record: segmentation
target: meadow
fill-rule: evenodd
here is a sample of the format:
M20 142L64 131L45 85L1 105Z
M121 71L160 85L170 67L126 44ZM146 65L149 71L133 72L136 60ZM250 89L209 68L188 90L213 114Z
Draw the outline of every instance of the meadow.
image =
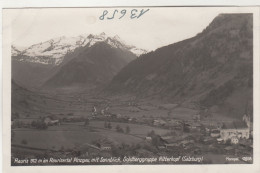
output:
M71 149L77 146L80 146L86 143L91 144L93 141L106 138L115 143L113 144L119 144L123 143L130 144L135 144L143 141L148 132L153 131L157 134L161 135L167 133L169 130L142 125L125 123L111 122L112 129L104 129L104 121L92 121L85 127L83 122L77 123L65 123L58 126L50 126L45 130L40 130L25 128L13 129L15 135L12 144L23 145L28 147L32 147L46 149L58 150L62 148L67 149ZM129 134L117 132L115 128L118 125L124 129L129 126L130 130ZM27 141L24 143L21 141Z

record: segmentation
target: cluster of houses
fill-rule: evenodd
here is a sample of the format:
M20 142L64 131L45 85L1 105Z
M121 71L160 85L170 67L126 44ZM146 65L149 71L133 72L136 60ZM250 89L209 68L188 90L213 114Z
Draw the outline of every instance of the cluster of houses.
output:
M248 140L252 134L252 129L251 125L250 118L249 116L245 114L242 119L241 121L223 122L225 123L223 123L215 129L212 129L210 135L211 137L216 138L218 142L222 142L227 143L225 142L230 141L231 144L238 144L242 139Z
M104 153L111 152L113 144L114 143L106 138L103 139L100 139L94 142L94 144L92 144L86 143L80 146L79 151L81 152L81 156L85 156L86 157L91 156L95 156L99 153Z
M164 127L170 129L172 129L181 130L183 125L183 121L175 119L165 119L167 120L159 119L154 119L152 123L152 125L160 127Z
M250 123L250 118L248 115L244 115L242 120L240 121L227 122L221 123L217 123L213 126L213 124L211 127L216 127L210 129L206 127L202 124L196 121L192 121L188 122L183 121L173 120L174 124L173 123L174 126L181 125L183 132L191 132L189 133L196 132L192 135L200 134L204 131L205 136L203 136L205 144L206 143L210 141L212 141L209 143L225 143L229 142L232 144L238 144L245 143L245 141L249 141L250 135L252 135L252 131ZM194 140L186 140L188 139L182 140L178 139L178 136L171 135L169 136L160 136L160 140L161 142L159 146L157 147L160 149L168 149L175 148L181 146L186 149L188 145L191 146L194 144ZM163 121L155 120L154 121L154 125L163 125L165 126L168 122L167 123ZM148 136L145 139L146 142L152 141L152 137Z
M249 139L250 137L250 135L252 135L250 127L250 118L248 115L244 115L242 121L238 121L227 123L223 123L223 125L221 129L220 130L220 139L221 139L226 142L226 141L230 140L232 144L238 144L240 139Z
M239 139L249 139L251 133L250 126L250 119L248 115L244 115L242 121L231 122L227 122L211 125L211 129L204 126L201 122L201 118L200 114L197 114L192 116L192 120L190 121L185 121L174 119L154 119L149 123L152 125L165 128L177 130L180 130L188 132L200 132L205 131L205 132L210 134L211 137L215 138L219 142L224 142L224 143L230 140L232 144L236 144L239 143ZM109 106L105 107L105 108L98 111L96 107L94 105L93 109L92 114L93 117L97 117L97 115L102 115L102 117L107 117L121 119L119 118L123 118L123 116L119 114L113 114L109 113ZM135 118L127 118L126 121L131 122L137 122L137 123L142 120L140 120ZM148 124L148 121L143 122ZM212 127L216 127L213 130Z
M186 121L175 119L168 119L164 120L160 119L154 119L152 125L160 127L164 127L168 129L177 130L182 130L192 132L200 132L202 127L202 126L199 122L193 121Z
M99 114L100 115L107 117L110 117L111 115L109 111L110 107L107 105L103 110L102 108L99 112L96 106L93 106L92 111L92 118L96 118Z
M206 127L201 123L197 121L189 122L183 122L183 130L188 129L188 131L193 132L197 132L204 131L210 133L210 136L214 138L219 142L224 142L225 144L228 140L232 144L237 144L243 139L248 140L252 134L252 129L251 125L250 118L249 116L245 114L242 119L243 120L229 122L217 123L211 126L215 127L215 129L210 129ZM198 120L199 116L194 119Z
M181 136L171 136L173 135L165 136L161 136L157 135L158 139L157 145L156 147L160 150L164 151L165 150L174 150L177 152L181 152L181 148L185 150L189 150L189 149L195 152L198 152L199 148L200 147L195 146L195 140L193 136L188 136L184 138ZM148 136L144 138L147 143L152 143L153 137Z

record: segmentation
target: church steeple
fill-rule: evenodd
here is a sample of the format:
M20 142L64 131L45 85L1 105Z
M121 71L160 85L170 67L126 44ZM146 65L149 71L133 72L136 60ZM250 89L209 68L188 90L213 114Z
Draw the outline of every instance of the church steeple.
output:
M248 114L244 114L243 119L242 120L246 123L248 128L250 128L250 116Z

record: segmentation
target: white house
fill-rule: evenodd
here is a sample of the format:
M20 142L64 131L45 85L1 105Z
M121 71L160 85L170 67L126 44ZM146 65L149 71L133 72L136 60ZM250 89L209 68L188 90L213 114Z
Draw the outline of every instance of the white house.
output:
M103 151L108 151L112 149L113 148L109 145L103 145L99 148Z
M153 123L155 126L159 126L162 125L162 126L166 125L166 122L164 120L158 119L159 120L154 120Z
M44 120L43 120L46 125L60 125L60 121L57 119L52 120L50 117L45 117Z
M210 136L216 138L220 136L220 131L217 129L212 129L211 132Z
M230 139L232 144L236 144L238 143L240 138L247 139L249 139L250 133L250 129L247 124L246 122L242 121L238 121L236 122L228 123L224 123L222 129L220 131L220 136L225 142L229 139Z
M152 141L152 138L150 136L146 136L145 139L145 141L150 141L148 142Z

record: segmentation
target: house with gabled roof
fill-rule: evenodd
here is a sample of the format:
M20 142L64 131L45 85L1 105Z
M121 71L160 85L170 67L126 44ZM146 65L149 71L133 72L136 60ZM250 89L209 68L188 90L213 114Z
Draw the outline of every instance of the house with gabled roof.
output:
M220 130L220 138L224 140L225 142L230 139L232 144L237 144L241 138L244 139L249 139L250 133L250 129L247 124L246 122L242 121L234 121L236 122L224 123L221 129Z

